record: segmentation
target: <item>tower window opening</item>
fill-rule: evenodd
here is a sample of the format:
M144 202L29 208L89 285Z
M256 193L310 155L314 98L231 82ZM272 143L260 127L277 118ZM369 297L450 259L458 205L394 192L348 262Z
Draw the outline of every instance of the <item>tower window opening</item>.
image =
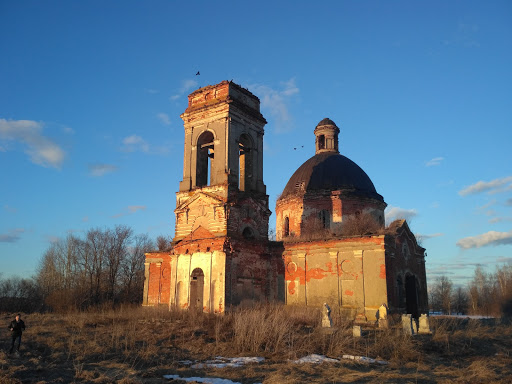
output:
M207 186L212 184L213 174L212 170L214 155L214 138L212 132L206 131L199 136L197 144L197 152L196 175L196 186L199 187Z
M245 239L254 239L255 236L253 230L249 227L244 228L244 229L242 234Z
M241 134L239 141L239 163L238 182L238 186L240 191L249 191L250 189L252 177L252 162L251 143L250 139L246 134Z
M318 149L325 149L325 136L323 135L319 135L318 138Z
M284 237L288 237L289 235L289 217L285 217L284 222Z

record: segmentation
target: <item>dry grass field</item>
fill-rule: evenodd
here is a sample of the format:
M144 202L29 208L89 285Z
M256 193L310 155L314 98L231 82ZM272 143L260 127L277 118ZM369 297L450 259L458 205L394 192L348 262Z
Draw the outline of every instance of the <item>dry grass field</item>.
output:
M55 314L28 314L22 317L27 325L19 357L8 354L10 338L7 326L15 314L0 314L1 319L5 325L0 354L0 383L165 383L164 375L178 375L182 378L199 377L217 377L245 384L264 383L512 383L512 325L500 321L431 318L432 335L405 336L397 326L388 330L366 329L362 338L353 338L351 323L334 316L334 332L325 332L320 326L320 310L278 307L239 310L222 316L198 314L186 311L171 312L161 309L126 307L115 311L100 310L83 313ZM265 358L264 362L236 367L218 368L195 366L189 362L203 362L217 356L230 357L248 356ZM294 360L312 354L318 354L339 360L331 363L313 364L296 364ZM342 359L343 354L369 357L385 361L389 364L374 364ZM178 379L170 382L186 383Z

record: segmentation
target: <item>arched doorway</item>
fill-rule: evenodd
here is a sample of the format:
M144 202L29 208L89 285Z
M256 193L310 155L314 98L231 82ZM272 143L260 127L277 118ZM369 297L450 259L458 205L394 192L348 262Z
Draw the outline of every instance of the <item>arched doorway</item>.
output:
M201 268L197 268L192 271L190 285L190 308L202 311L203 309L203 303L204 281L204 274Z
M405 283L406 303L406 313L411 314L415 318L419 318L418 307L418 298L416 286L416 279L414 275L407 275Z

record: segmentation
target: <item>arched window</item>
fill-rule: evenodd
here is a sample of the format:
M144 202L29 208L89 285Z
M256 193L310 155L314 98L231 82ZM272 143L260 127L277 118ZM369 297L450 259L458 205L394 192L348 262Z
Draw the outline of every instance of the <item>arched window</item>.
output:
M249 227L244 228L244 229L242 234L244 238L250 240L250 239L254 239L255 236L253 230Z
M329 211L325 210L323 210L319 212L319 218L323 229L329 229L330 227L330 215Z
M212 163L214 156L214 138L212 132L208 131L204 131L199 137L197 143L197 152L196 175L196 186L199 187L207 186L211 184L212 175Z
M397 301L398 307L403 307L405 300L404 290L403 281L401 276L398 276L396 282L396 287Z
M284 237L290 236L289 235L289 217L285 217L284 222L284 229L283 227Z
M248 191L251 189L252 171L252 165L251 142L250 138L245 134L241 134L239 141L239 191Z
M319 135L318 138L318 149L325 149L325 136L323 135Z

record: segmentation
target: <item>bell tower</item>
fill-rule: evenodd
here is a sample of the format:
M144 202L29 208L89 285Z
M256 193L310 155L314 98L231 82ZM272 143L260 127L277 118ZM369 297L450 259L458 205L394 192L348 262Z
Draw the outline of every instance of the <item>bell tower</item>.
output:
M260 112L260 100L250 92L231 81L224 81L216 85L203 87L188 95L188 107L181 116L184 122L185 136L184 148L183 177L177 193L175 243L201 227L215 237L223 236L253 238L267 238L269 210L265 184L263 182L263 137L266 121Z

